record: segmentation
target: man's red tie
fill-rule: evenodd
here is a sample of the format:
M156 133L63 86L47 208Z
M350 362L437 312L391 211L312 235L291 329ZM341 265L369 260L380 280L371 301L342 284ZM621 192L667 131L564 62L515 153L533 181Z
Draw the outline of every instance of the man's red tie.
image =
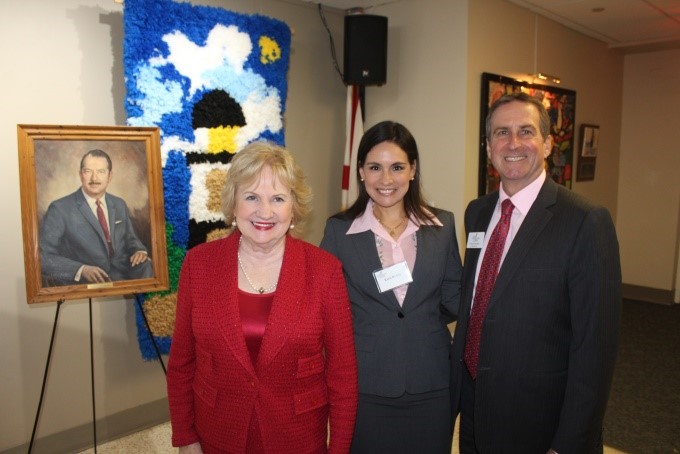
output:
M106 240L109 253L109 257L113 255L113 250L110 235L109 229L104 212L102 206L101 202L99 199L96 201L97 209L97 215L98 219L103 231Z
M487 245L480 269L475 292L474 301L468 325L464 357L465 363L473 379L477 379L479 351L483 321L487 311L488 302L494 286L510 225L511 218L514 207L509 198L502 202L501 217L493 232Z

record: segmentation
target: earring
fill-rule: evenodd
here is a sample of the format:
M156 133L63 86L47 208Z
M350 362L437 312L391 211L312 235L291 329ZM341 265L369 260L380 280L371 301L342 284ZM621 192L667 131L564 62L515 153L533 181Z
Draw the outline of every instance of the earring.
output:
M410 180L410 181L414 181L414 177L413 176Z
M365 181L364 178L361 178L360 181L363 182Z
M231 224L232 227L235 228L237 224L236 223L235 219L234 219Z

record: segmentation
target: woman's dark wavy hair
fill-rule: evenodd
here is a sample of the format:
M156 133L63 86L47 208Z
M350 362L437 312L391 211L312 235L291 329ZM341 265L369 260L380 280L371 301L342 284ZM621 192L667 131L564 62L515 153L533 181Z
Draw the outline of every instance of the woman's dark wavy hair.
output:
M414 176L404 197L404 205L407 216L412 219L416 219L425 222L433 220L435 214L438 210L430 205L423 197L421 186L419 153L415 139L407 128L401 124L393 121L381 121L370 128L362 135L357 154L357 168L356 175L358 186L358 196L356 200L349 208L332 216L341 219L354 219L363 214L370 198L358 170L365 164L366 157L370 150L382 142L390 142L395 144L407 154L408 162L412 165L417 164Z

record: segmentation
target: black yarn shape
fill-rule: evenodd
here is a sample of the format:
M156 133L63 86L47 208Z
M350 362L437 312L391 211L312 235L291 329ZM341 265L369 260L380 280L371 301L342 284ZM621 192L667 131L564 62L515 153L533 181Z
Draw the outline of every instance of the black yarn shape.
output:
M194 106L192 114L192 126L194 130L202 127L207 128L235 126L244 126L246 123L241 106L224 90L213 90L205 94Z

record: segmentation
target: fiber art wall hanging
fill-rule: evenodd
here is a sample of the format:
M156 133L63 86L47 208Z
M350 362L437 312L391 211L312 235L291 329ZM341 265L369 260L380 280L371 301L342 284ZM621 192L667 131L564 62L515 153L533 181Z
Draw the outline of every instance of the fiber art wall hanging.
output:
M124 10L124 61L127 95L126 99L127 123L131 126L158 126L161 131L161 151L170 291L142 295L144 312L161 353L169 353L174 320L177 286L181 265L186 251L193 246L223 235L226 230L221 212L220 190L225 180L231 157L251 141L268 140L284 146L283 115L285 111L291 32L286 23L260 15L245 15L214 7L199 6L167 0L126 0ZM137 307L138 340L143 358L149 360L157 356L141 313Z

